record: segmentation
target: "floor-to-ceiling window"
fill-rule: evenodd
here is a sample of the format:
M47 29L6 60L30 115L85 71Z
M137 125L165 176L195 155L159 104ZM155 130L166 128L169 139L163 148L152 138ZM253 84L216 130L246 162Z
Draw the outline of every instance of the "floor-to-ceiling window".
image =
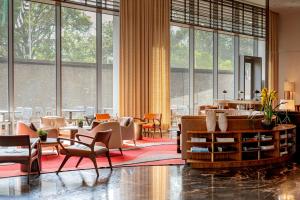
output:
M113 98L114 78L114 68L113 64L114 60L113 46L114 44L113 39L114 21L114 17L111 15L102 15L102 67L103 65L102 72L102 107L99 109L104 111L102 112L114 113L118 113L112 108L114 107L113 102Z
M253 56L254 54L254 40L253 38L245 37L241 37L243 36L239 37L239 44L240 50L239 55L249 56Z
M68 115L72 112L74 118L82 117L85 113L86 109L96 110L97 98L96 93L97 83L96 79L97 75L96 64L96 13L92 12L63 7L61 12L62 20L62 94L62 107L63 114Z
M232 35L220 34L218 36L218 98L223 100L224 96L227 99L234 99L234 87L235 89L234 80L234 38Z
M48 114L54 114L56 106L56 78L55 55L55 7L51 5L19 0L14 0L14 83L15 119L21 119L26 121L39 120L39 117Z
M199 105L212 104L213 102L213 32L199 30L195 30L194 49L195 47L194 54L194 109L194 113L197 113L197 108Z
M8 0L1 0L0 3L0 55L0 122L5 120L6 117L7 119L8 103L8 52L8 4Z
M189 87L190 89L189 80L189 65L190 67L189 60L189 29L175 26L172 26L171 29L171 77L170 83L171 83L170 91L171 99L171 108L172 116L187 114L189 113Z

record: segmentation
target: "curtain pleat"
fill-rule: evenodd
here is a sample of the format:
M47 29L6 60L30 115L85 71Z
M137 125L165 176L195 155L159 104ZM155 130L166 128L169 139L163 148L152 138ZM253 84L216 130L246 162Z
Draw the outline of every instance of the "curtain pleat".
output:
M121 41L120 48L120 75L119 108L121 116L128 116L141 117L147 113L162 113L162 121L165 126L169 125L170 119L170 85L169 81L170 65L169 57L170 43L169 5L169 0L122 0L120 12L121 25L120 32Z
M269 65L268 76L269 78L268 83L269 89L273 89L277 91L278 91L278 68L279 62L278 43L278 18L279 18L278 14L271 11L270 10L269 17Z

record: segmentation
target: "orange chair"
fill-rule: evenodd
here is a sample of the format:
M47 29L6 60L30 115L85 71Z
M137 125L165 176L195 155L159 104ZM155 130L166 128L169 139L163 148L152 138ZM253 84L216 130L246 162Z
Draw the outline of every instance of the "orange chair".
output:
M142 125L144 135L145 134L147 133L149 137L150 132L153 130L153 132L152 136L154 137L156 130L160 130L159 131L162 138L161 122L162 114L152 113L148 113L150 114L145 114L143 119L141 120L145 122L146 123Z
M96 112L95 118L96 116L96 121L108 121L110 118L111 120L111 118L110 114L106 113L101 113L103 114L97 113Z

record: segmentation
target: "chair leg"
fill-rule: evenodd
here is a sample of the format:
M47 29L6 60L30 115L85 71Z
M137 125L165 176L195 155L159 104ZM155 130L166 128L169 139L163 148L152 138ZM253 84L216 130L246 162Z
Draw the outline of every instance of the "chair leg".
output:
M96 159L93 155L93 157L90 157L90 158L94 165L97 176L98 178L99 176L99 174L97 164Z
M84 157L80 157L80 158L77 163L76 165L76 169L78 167L81 162L83 158Z
M134 145L136 146L136 140L133 140Z
M123 156L122 148L119 148L120 151L122 156Z
M161 137L162 139L162 132L161 128L159 128Z
M27 183L29 184L30 183L30 179L31 167L31 162L30 160L27 166Z
M106 153L107 160L108 158L109 165L112 171L112 165L110 155L108 150Z
M154 139L154 137L156 133L156 128L154 128L154 131L152 136Z
M38 169L38 174L40 177L41 172L41 168L39 159L37 157L36 161L37 159Z
M71 156L67 155L66 155L64 159L57 172L55 173L58 174L59 173L67 161Z

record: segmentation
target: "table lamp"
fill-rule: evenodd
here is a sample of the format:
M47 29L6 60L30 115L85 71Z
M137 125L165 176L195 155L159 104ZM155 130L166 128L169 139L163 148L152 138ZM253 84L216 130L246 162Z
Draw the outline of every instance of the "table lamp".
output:
M295 86L295 82L293 82L285 81L284 84L284 99L289 100L294 99Z

